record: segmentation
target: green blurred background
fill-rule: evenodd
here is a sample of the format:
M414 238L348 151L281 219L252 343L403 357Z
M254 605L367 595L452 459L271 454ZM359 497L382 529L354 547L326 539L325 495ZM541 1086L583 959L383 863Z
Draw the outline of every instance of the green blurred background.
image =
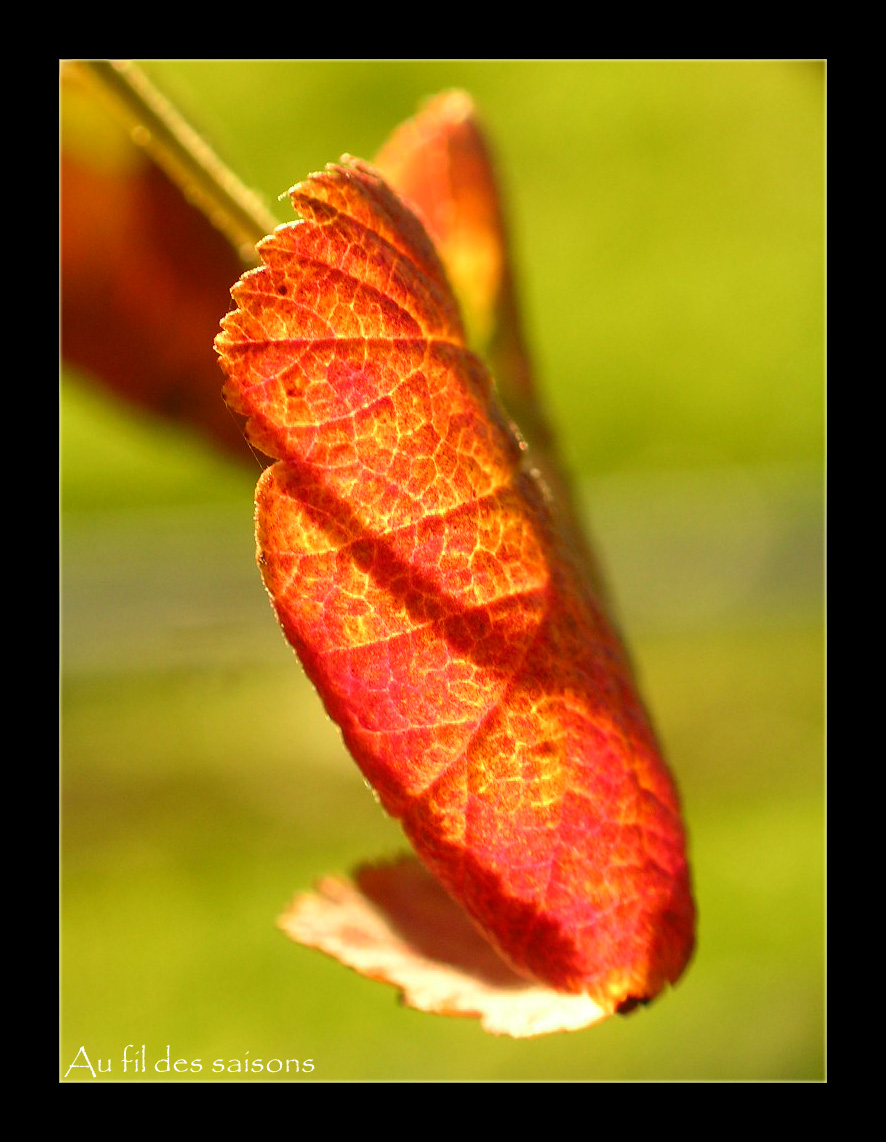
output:
M202 1059L203 1070L163 1081L212 1080L212 1060L313 1058L314 1071L298 1080L820 1080L824 1074L823 474L824 470L824 66L821 62L415 61L201 61L147 61L143 66L240 175L272 203L293 183L344 152L370 157L425 96L455 85L473 93L493 141L507 195L526 322L542 389L610 575L647 696L684 795L700 915L698 954L680 986L647 1009L582 1032L518 1042L486 1036L475 1023L401 1009L393 991L289 942L274 926L286 901L320 874L399 850L399 831L378 808L277 629L254 565L251 515L256 463L224 460L199 441L107 400L83 376L62 377L62 1075L82 1048L113 1071L97 1081L145 1081L120 1063L126 1044L146 1045L147 1058ZM228 1081L269 1080L225 1071Z

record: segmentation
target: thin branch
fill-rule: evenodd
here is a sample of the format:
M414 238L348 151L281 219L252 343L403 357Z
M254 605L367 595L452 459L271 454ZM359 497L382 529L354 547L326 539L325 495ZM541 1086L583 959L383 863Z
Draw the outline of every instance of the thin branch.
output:
M279 221L267 208L256 193L246 188L199 135L132 61L79 60L75 63L94 81L112 102L128 127L133 142L144 148L151 157L180 188L182 192L228 239L247 262L255 262L255 244L279 225Z

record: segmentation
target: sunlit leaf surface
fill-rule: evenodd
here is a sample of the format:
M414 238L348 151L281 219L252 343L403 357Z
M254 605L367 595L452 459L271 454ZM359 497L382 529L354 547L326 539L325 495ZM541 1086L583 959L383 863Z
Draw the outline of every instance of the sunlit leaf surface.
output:
M280 461L263 474L257 490L257 530L262 572L280 622L386 809L399 820L424 863L519 974L561 991L589 996L606 1015L649 999L681 975L693 947L694 916L677 795L643 708L620 639L586 580L568 534L562 533L526 447L498 407L487 368L465 345L461 321L439 259L422 226L371 168L355 160L313 177L290 192L301 221L280 228L260 245L263 267L244 276L232 292L237 305L217 339L229 405L247 418L251 443Z

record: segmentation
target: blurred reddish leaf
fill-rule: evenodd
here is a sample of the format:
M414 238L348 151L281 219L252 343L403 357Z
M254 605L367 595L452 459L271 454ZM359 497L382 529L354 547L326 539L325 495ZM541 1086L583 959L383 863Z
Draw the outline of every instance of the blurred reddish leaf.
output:
M693 949L694 916L677 795L640 701L626 654L567 529L560 528L528 452L495 402L490 374L465 344L460 318L438 256L421 225L371 168L355 160L312 177L290 193L302 221L279 228L258 247L264 267L245 274L232 292L238 308L225 319L216 343L228 379L225 398L245 417L251 443L282 460L264 473L257 488L257 532L263 576L283 628L387 811L398 818L426 866L518 973L560 991L588 996L605 1015L649 999L680 976Z
M541 410L535 396L531 365L519 317L510 247L502 200L489 145L469 96L463 91L447 91L429 100L416 116L399 126L374 160L374 166L423 221L445 267L465 319L469 342L488 362L503 401L533 445L548 444L550 433L541 419Z
M576 517L571 486L559 463L552 432L536 392L533 369L520 318L515 275L503 201L489 143L469 94L454 89L430 98L416 116L397 127L376 158L373 165L422 220L442 260L465 320L468 344L484 358L495 381L499 397L532 448L533 461L551 492L552 500L582 557L596 593L606 594L604 575Z
M218 365L210 347L218 325L218 314L228 308L230 283L242 272L243 264L232 246L183 195L179 188L131 142L89 88L77 82L74 71L64 71L64 123L61 162L61 343L63 360L81 370L121 398L197 430L225 449L248 460L242 425L225 406L218 392Z

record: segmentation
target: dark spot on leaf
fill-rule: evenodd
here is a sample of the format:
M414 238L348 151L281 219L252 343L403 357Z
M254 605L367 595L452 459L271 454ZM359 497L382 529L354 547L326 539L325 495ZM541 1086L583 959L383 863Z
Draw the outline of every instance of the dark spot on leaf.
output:
M650 1001L650 997L628 997L617 1006L616 1010L618 1014L625 1015L629 1013L639 1006L646 1006Z

